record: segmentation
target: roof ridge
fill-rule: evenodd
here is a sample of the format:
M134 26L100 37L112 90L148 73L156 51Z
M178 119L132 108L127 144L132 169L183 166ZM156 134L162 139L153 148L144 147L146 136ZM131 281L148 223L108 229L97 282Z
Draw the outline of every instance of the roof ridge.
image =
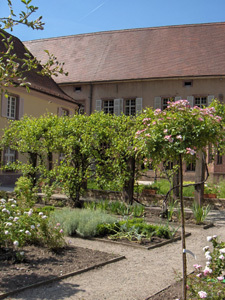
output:
M178 28L202 26L222 25L225 25L225 22L211 22L207 23L199 23L189 24L171 25L159 26L151 27L133 28L127 29L113 30L103 31L88 33L83 33L71 35L67 35L63 36L46 38L24 41L24 43L31 43L35 42L53 40L62 39L75 38L73 37L86 36L96 35L109 34L116 33L133 32L137 31L154 30L160 30L169 28Z

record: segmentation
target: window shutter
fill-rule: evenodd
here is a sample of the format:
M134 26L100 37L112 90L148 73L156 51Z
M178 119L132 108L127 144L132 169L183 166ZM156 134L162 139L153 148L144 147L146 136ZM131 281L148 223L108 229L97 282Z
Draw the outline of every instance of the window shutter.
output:
M142 112L142 98L136 98L136 114L138 114Z
M121 113L123 112L123 99L114 99L114 114L118 116L122 114Z
M58 110L58 116L62 116L63 111L62 107L59 107Z
M176 101L183 99L179 96L176 96L175 98L175 102Z
M214 99L214 95L210 95L207 97L208 105L209 107Z
M96 111L100 112L102 109L102 100L96 100Z
M20 120L23 116L24 112L24 98L20 98L19 101L19 111L18 116Z
M191 107L195 106L194 105L194 97L192 96L187 96L187 99Z
M162 108L162 104L161 97L155 97L154 100L154 109L161 109Z
M1 116L3 117L7 117L7 110L8 104L8 100L5 96L3 92L2 94L1 101Z
M69 110L69 116L70 116L74 115L74 111L73 110Z

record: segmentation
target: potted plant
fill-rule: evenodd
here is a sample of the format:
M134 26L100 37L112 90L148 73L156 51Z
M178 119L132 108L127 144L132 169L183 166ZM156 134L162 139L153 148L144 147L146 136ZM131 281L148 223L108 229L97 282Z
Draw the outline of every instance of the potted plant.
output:
M153 183L154 184L149 184L144 186L143 193L147 195L154 195L158 192L157 191L159 188Z
M206 183L204 186L204 198L217 198L217 195L219 191L218 192L218 188L217 186L212 184Z

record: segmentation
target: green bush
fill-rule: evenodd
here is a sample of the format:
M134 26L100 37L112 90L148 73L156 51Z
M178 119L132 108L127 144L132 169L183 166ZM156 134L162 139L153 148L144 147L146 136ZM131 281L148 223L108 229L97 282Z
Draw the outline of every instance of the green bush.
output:
M192 209L195 221L196 221L196 224L202 224L206 218L209 213L211 209L210 205L208 205L204 207L200 205L194 201L193 204Z
M92 237L96 235L98 225L104 223L112 223L116 221L116 218L109 215L99 210L94 211L87 209L75 209L65 208L61 210L57 210L51 214L50 219L57 223L59 222L61 224L66 235L71 236L69 235L77 234L83 237Z

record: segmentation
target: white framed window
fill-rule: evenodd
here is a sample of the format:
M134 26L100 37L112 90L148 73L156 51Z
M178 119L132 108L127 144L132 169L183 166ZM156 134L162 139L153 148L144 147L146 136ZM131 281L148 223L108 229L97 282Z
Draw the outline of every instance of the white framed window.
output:
M208 105L207 97L195 97L195 106L197 106L201 108L202 108Z
M142 111L142 98L129 98L131 99L126 99L125 102L125 115L127 115L134 116Z
M16 161L16 151L11 149L9 148L11 147L7 147L4 151L4 163L5 165L10 164Z
M2 94L1 101L1 116L10 119L14 120L17 119L21 119L23 115L24 107L24 99L22 98L17 97L19 96L13 95L5 96L3 92Z
M213 96L215 95L211 95L205 96L206 95L202 96L204 95L200 96L187 96L187 100L189 101L191 107L197 106L201 108L203 108L203 106L207 106L206 107L210 105L215 97Z
M17 104L16 106L17 102L17 98L14 96L8 96L7 103L7 118L12 119L16 119L16 114Z
M109 114L113 114L114 112L114 100L104 100L103 103L103 109L104 113Z
M126 116L130 115L134 116L136 113L136 99L128 99L126 100L125 101L125 115L128 115Z
M179 96L175 96L177 97L155 97L154 100L154 109L159 109L163 110L167 108L168 104L168 102L181 100L181 97Z
M96 100L96 111L102 111L102 110L106 113L118 115L120 115L124 112L127 115L135 115L141 112L142 110L142 98L133 98L125 99L118 98L120 99L100 100Z

